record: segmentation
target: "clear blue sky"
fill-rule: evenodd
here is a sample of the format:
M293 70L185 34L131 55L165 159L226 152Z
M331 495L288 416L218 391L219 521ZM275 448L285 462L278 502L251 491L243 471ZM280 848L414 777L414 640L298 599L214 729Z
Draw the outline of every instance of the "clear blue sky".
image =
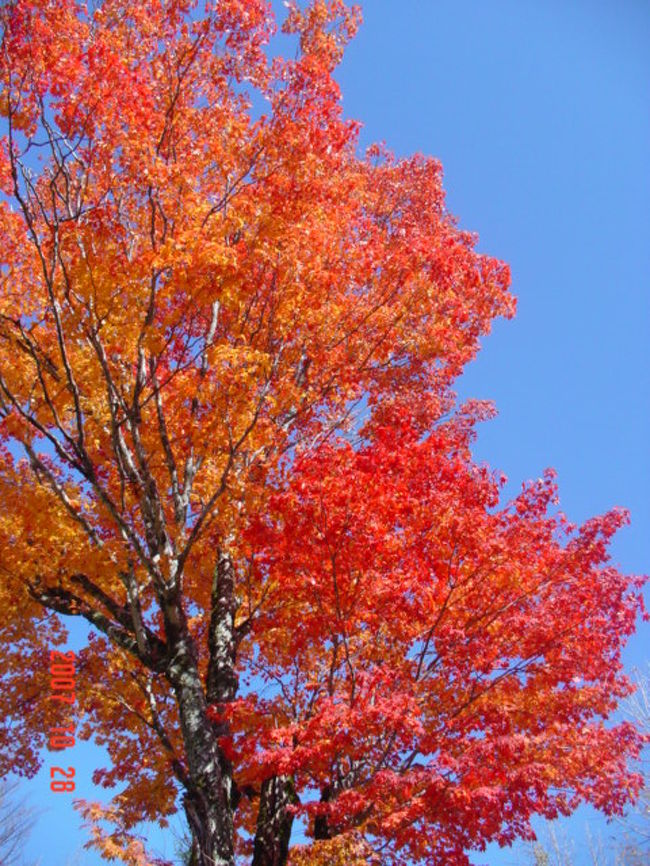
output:
M382 139L401 156L417 151L437 156L444 166L449 208L466 228L480 233L480 248L510 262L519 308L515 321L499 324L459 386L460 395L494 399L499 417L481 428L476 455L506 472L514 491L522 480L538 476L546 465L557 468L563 509L576 522L618 504L630 508L633 522L616 541L613 555L625 571L649 571L650 505L650 340L650 3L645 0L399 0L368 0L364 10L365 22L339 73L346 114L363 122L362 144ZM44 815L29 853L41 855L43 866L62 866L82 842L74 817L40 778L28 788L33 799L49 809L57 799L59 808ZM92 747L77 746L70 760L82 781L102 759ZM493 866L527 862L519 853L492 851L476 860ZM627 654L628 665L642 664L648 655L642 637L635 638ZM91 866L102 862L86 852L70 863ZM586 817L583 813L570 826L580 837ZM101 797L88 783L82 796ZM588 861L578 854L577 866Z

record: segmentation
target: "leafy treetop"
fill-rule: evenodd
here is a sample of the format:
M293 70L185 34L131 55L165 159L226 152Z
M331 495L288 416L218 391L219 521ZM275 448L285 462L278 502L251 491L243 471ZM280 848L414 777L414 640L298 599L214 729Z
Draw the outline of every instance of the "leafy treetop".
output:
M420 156L398 160L378 146L358 156L358 125L344 118L333 72L358 24L358 12L335 0L290 6L283 29L300 43L293 60L268 53L275 26L269 5L259 0L195 3L184 0L12 0L2 5L0 200L0 594L3 604L2 772L35 773L42 733L61 713L47 697L47 649L64 641L63 618L81 616L94 628L78 674L85 718L82 734L106 746L113 764L94 775L106 787L129 783L108 808L84 805L97 848L132 865L151 861L131 831L141 819L166 820L181 799L192 835L192 864L211 864L468 863L466 850L530 835L530 815L567 813L583 800L616 813L639 787L627 763L638 751L640 738L630 723L608 729L603 722L629 688L619 658L639 608L638 583L608 563L607 542L627 517L618 510L574 528L557 510L552 474L525 486L512 503L499 505L500 478L471 459L472 427L492 411L482 402L456 407L451 387L495 318L514 314L507 266L484 254L446 211L439 162ZM295 817L305 820L307 843L290 844Z

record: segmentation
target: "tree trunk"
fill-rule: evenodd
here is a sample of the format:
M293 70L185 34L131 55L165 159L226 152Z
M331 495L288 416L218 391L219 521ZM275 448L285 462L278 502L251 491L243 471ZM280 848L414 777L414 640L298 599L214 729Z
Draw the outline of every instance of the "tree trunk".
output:
M187 762L189 781L184 799L184 806L192 834L197 866L234 866L233 833L233 819L231 798L232 776L222 772L222 757L218 742L219 730L208 714L208 704L198 668L197 653L180 604L167 603L164 608L165 624L170 658L166 674L176 696Z
M316 816L314 820L314 840L326 840L332 838L332 834L329 825L327 815L320 814ZM332 790L327 784L321 791L321 802L325 803L329 802L332 796Z
M224 810L220 808L209 795L204 796L201 792L195 792L191 795L187 793L184 798L185 812L192 835L192 846L190 860L191 866L234 866L233 840L232 833L232 814L229 821L230 833L227 828L228 820L224 820Z
M293 817L287 810L287 806L295 802L296 798L291 780L286 777L272 777L262 783L252 866L285 866L288 856Z

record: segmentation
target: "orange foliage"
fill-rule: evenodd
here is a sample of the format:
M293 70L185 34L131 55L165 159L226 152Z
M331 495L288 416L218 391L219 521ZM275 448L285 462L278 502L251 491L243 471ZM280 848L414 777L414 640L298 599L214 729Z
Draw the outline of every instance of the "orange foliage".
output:
M301 815L314 842L289 851L289 863L466 863L466 850L530 834L529 817L569 811L585 799L607 812L619 811L639 786L626 767L640 746L634 728L602 724L628 689L619 656L639 609L638 582L608 564L607 543L626 516L617 511L574 528L556 510L552 476L527 485L513 502L500 507L500 479L471 460L473 425L492 411L481 403L457 407L451 387L496 317L514 315L507 265L475 250L475 240L446 212L440 163L422 156L397 160L377 146L359 156L356 123L344 118L333 72L358 25L359 13L338 0L291 4L283 30L300 44L293 60L270 54L275 19L264 0L195 3L190 0L108 0L90 7L78 0L15 0L2 5L0 200L0 597L4 607L3 768L34 773L40 739L54 710L46 701L44 651L63 639L60 617L81 616L96 629L77 671L84 718L81 734L107 746L113 765L95 774L99 785L129 784L116 812L85 811L100 850L135 866L147 856L130 831L143 818L164 821L182 802L200 837L198 810L218 807L224 840L236 834L238 855L261 865L269 780L277 779L274 821L286 828ZM95 821L107 816L118 823L117 835L102 832Z

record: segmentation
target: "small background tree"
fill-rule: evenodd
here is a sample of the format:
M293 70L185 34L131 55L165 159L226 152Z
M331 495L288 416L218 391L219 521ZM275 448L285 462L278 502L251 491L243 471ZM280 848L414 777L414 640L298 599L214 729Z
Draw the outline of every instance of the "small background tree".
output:
M648 770L648 746L646 745L639 758L639 769L644 781L635 803L627 808L624 815L616 817L611 823L607 834L594 832L586 826L586 849L591 866L643 866L650 860L650 776ZM578 845L567 826L548 824L541 832L541 840L528 847L535 866L575 866ZM633 679L636 691L621 703L620 712L632 721L645 738L646 743L650 742L650 674L647 666L644 670L636 670ZM582 863L585 858L585 848L582 848Z
M38 817L38 813L35 807L30 805L25 797L19 796L19 782L6 779L0 782L0 863L4 866L28 866L24 857L24 848L31 834ZM38 862L32 862L29 866L39 866Z

